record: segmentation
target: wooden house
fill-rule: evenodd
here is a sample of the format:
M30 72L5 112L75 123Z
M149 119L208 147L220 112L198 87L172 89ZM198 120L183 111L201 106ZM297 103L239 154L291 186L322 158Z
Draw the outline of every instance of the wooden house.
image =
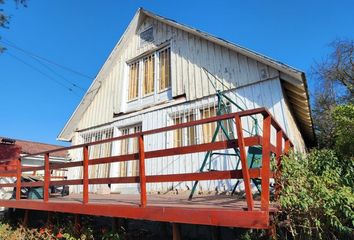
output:
M70 141L73 145L95 141L195 120L215 115L218 109L216 91L221 91L241 107L247 109L266 107L286 132L297 151L304 152L307 146L314 141L314 136L305 74L301 71L253 51L193 28L186 26L143 9L139 9L72 115L57 138L63 141ZM145 148L149 150L190 145L211 141L216 124L204 124L203 126L188 128L148 137ZM146 163L146 175L197 172L204 155L199 153L173 157L156 158ZM90 178L134 176L138 174L138 161L89 166ZM91 159L136 152L138 143L132 139L91 146L89 150ZM152 183L147 186L149 192L161 192L184 189L190 189L192 182L181 183ZM203 182L199 187L199 191L228 191L234 183L229 180ZM214 156L222 160L212 160L211 167L215 170L236 168L236 161L229 156ZM110 192L133 192L138 190L138 184L114 185L110 186ZM82 170L78 167L68 171L69 180L82 178ZM251 135L256 123L246 118L243 125ZM82 151L71 150L70 155L72 161L82 160ZM236 112L241 110L234 105L226 103L228 112ZM90 191L94 192L109 186L90 185ZM78 192L82 190L78 187L72 187L71 191ZM233 128L227 130L232 134ZM219 139L223 137L220 133Z

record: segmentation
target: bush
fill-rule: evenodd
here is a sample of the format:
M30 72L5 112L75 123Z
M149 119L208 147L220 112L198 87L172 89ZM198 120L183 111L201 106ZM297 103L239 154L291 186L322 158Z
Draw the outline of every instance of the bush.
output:
M278 217L278 233L282 239L348 239L353 237L354 212L353 208L354 204L353 185L348 185L351 181L352 176L343 174L348 166L339 158L335 151L323 149L324 150L313 150L306 156L292 153L289 157L283 157L282 175L280 181L283 188L280 197L280 202L282 210Z
M339 154L353 161L354 151L354 104L348 103L350 104L343 105L336 107L333 113L332 117L336 127L335 140L335 148L338 153Z
M92 225L84 219L83 225L78 232L73 223L69 220L64 224L56 224L45 227L39 228L31 228L20 226L14 227L7 223L0 223L0 240L93 240L97 239L108 240L118 240L122 239L118 233L114 231L110 231L105 229L96 230L95 235Z

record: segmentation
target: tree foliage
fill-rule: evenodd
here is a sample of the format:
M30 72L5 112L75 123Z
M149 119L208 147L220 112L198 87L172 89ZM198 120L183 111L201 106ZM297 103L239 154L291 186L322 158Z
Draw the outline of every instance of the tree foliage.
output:
M331 114L326 116L328 121L333 122L333 136L334 136L332 149L313 149L306 155L292 153L289 157L283 157L282 175L280 182L283 187L280 198L280 203L282 207L282 212L279 216L279 234L285 239L354 239L354 148L354 106L351 102L331 108Z
M332 119L332 115L335 107L339 105L351 102L353 103L354 89L354 40L336 40L330 44L332 51L324 60L316 64L313 68L313 72L316 79L316 88L313 107L313 115L314 125L319 147L333 148L335 144L335 123Z
M332 150L323 149L321 150L314 150L306 156L297 154L292 154L288 157L284 157L281 182L283 188L280 198L280 203L282 207L282 211L279 217L279 229L278 234L281 235L281 239L349 239L353 237L354 211L354 204L353 185L348 185L352 180L348 181L349 176L344 177L342 173L347 171L348 166L337 156L336 152Z
M354 104L350 103L348 104L342 105L335 108L333 114L333 120L336 127L335 130L335 147L337 152L345 158L350 160L354 155Z
M1 5L3 5L5 4L5 0L0 0L0 24L0 28L8 28L8 26L11 16L5 13L3 8L1 8ZM17 6L21 5L26 7L27 5L27 0L14 0L14 1ZM4 51L6 49L0 45L0 53ZM1 35L0 38L1 40Z
M316 64L314 70L315 75L321 80L332 83L332 85L342 87L343 92L337 94L338 97L346 97L348 101L348 99L353 99L354 95L354 40L342 40L338 39L338 40L333 41L330 45L332 49L332 53L326 58L321 62Z

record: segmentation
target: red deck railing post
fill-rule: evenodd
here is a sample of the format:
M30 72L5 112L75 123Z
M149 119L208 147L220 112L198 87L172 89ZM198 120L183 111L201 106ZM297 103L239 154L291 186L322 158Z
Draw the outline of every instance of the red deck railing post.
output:
M139 135L138 137L139 149L139 171L140 187L141 207L146 207L147 198L146 191L146 184L145 165L145 160L144 141L144 137L143 135Z
M281 129L279 130L277 130L276 139L276 165L277 167L276 172L276 176L275 195L275 199L278 199L281 188L280 184L281 170L282 150L283 132Z
M21 159L17 159L16 164L17 162L16 167L17 167L16 176L17 180L16 181L16 200L20 200L21 198L21 178L22 174L21 165Z
M43 198L44 202L47 202L49 198L49 190L50 176L49 153L46 153L44 156L44 168L45 166L44 173L44 181L43 194Z
M291 144L289 139L287 139L285 140L284 153L287 154L288 154L290 149L290 146Z
M247 163L247 159L246 155L245 144L243 134L242 123L239 115L235 114L236 131L237 130L238 143L240 151L241 164L242 168L242 172L245 188L248 210L252 210L254 209L254 205L252 193L251 188L250 176Z
M89 186L88 171L88 163L89 159L88 146L86 145L84 146L83 147L83 202L84 204L88 203L88 190Z
M269 210L270 190L269 184L270 180L270 163L271 145L270 141L271 129L271 117L270 115L266 115L263 120L263 124L262 151L262 158L261 179L262 179L261 186L261 210L267 211Z

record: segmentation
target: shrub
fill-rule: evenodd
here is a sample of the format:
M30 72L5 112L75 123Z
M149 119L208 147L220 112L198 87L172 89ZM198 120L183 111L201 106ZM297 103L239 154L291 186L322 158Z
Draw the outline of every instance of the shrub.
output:
M279 235L284 239L348 239L353 237L354 212L353 208L354 204L353 186L348 184L351 176L343 174L348 166L339 158L335 151L323 149L324 150L312 150L307 156L291 153L289 157L283 157L282 175L280 181L283 188L280 197L280 202L282 210L278 217Z

